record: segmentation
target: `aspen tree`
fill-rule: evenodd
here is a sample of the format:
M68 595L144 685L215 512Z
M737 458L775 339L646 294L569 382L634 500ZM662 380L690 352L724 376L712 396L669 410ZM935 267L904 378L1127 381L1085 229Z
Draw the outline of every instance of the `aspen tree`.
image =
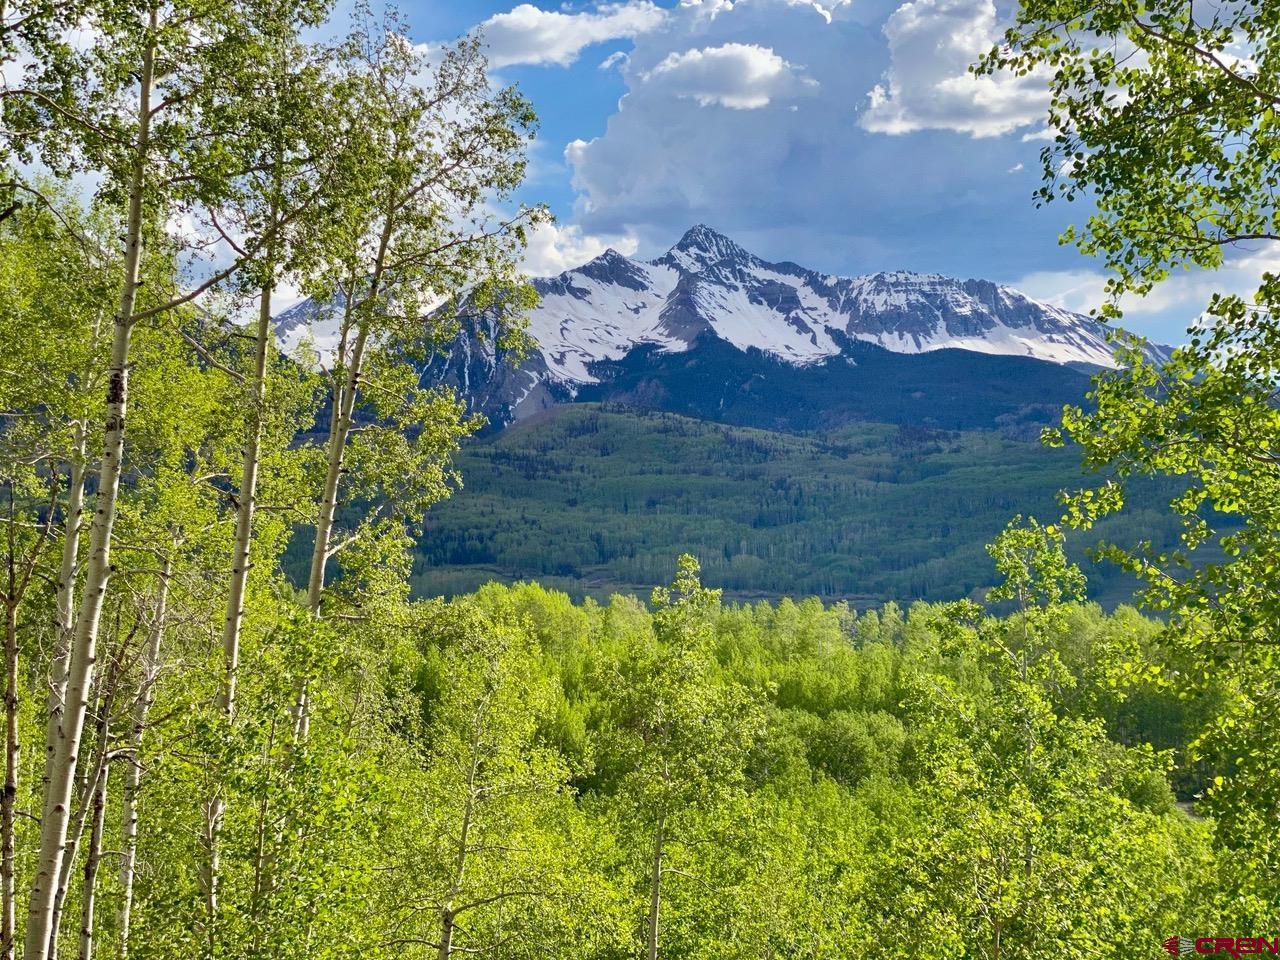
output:
M166 555L157 585L155 604L140 668L139 684L131 712L131 724L122 795L122 848L120 862L120 878L121 894L118 912L119 957L125 958L129 955L137 852L139 818L137 808L138 793L142 780L142 747L150 709L154 701L156 682L158 678L162 645L168 623L170 582L173 574L173 556Z
M528 102L513 89L490 90L482 47L476 39L462 41L432 68L404 37L402 24L393 19L377 28L367 16L344 48L347 61L363 83L355 101L369 133L365 155L352 157L351 167L364 181L365 191L336 217L330 236L334 308L339 318L338 343L330 365L330 419L307 587L307 605L315 617L322 613L329 562L351 546L404 545L405 518L415 524L429 505L447 495L455 477L446 465L460 438L478 426L448 394L420 389L410 364L414 356L439 344L455 329L454 312L465 294L475 309L492 309L503 326L515 326L534 295L517 277L514 258L525 242L526 228L545 219L542 208L523 208L505 219L489 214L489 203L506 199L525 175L524 147L536 121ZM352 530L336 533L338 505L354 495L379 504ZM305 738L309 722L305 682L295 708L295 736ZM353 463L348 463L357 430L362 432ZM369 420L356 427L363 406Z
M688 826L689 817L741 786L747 753L760 734L761 719L755 704L734 685L715 682L711 626L721 592L701 586L699 562L689 554L680 557L672 586L653 590L655 645L632 650L623 666L614 710L622 735L620 747L629 768L622 784L638 837L647 849L646 878L645 957L655 960L660 954L667 848Z
M300 31L319 22L328 4L314 3L267 8L252 22L252 66L235 78L242 100L251 102L240 122L244 154L252 160L234 195L225 203L221 213L236 230L237 238L215 219L211 225L230 243L240 244L246 236L256 239L256 255L246 261L236 286L256 296L255 318L249 329L254 349L248 370L238 378L244 387L247 421L240 476L235 496L236 522L223 639L226 676L221 696L224 713L234 713L236 660L249 570L270 361L274 350L273 295L286 275L306 283L308 266L315 258L307 243L318 228L312 218L328 216L336 199L331 195L343 187L334 168L342 160L342 139L351 137L355 119L346 103L351 91L323 49L300 41Z
M1131 489L1151 478L1169 486L1168 506L1182 530L1172 551L1139 535L1111 546L1106 555L1143 582L1142 602L1171 623L1167 645L1188 655L1185 683L1204 696L1225 681L1239 692L1240 702L1206 725L1198 750L1230 759L1198 806L1216 821L1239 901L1260 903L1258 916L1274 916L1279 903L1274 878L1279 858L1276 793L1257 786L1275 779L1280 746L1275 693L1280 672L1275 643L1280 621L1275 583L1280 547L1275 511L1280 424L1274 400L1280 357L1280 280L1273 267L1280 234L1280 131L1274 119L1280 103L1280 7L1273 3L1210 5L1162 0L1134 3L1024 0L1011 8L1010 27L978 67L981 73L1043 78L1051 140L1041 152L1042 179L1037 202L1083 199L1089 212L1061 235L1107 271L1106 296L1098 311L1109 320L1191 268L1205 292L1181 343L1163 363L1144 355L1142 341L1126 337L1118 345L1116 374L1097 377L1089 404L1065 409L1061 429L1047 430L1045 439L1055 447L1068 439L1082 448L1085 467L1107 477L1069 499L1069 522L1084 529L1124 508Z
M141 62L133 168L130 178L123 275L118 312L113 325L104 428L104 438L83 594L73 633L66 688L66 710L49 748L52 760L42 819L39 864L31 892L25 958L46 958L55 929L53 909L67 829L72 788L94 664L99 622L110 569L111 537L119 488L127 402L129 344L133 325L142 250L144 189L152 119L152 96L155 77L157 14L151 11Z
M81 893L81 910L79 940L79 960L94 960L94 946L95 914L97 899L97 878L103 852L103 839L107 798L108 780L111 768L109 764L104 766L92 793L89 843L84 864Z
M423 819L391 854L392 885L413 895L399 897L415 920L398 934L424 944L437 959L501 951L508 933L503 918L519 914L527 942L555 956L572 949L580 932L559 925L563 905L590 884L591 863L575 845L584 824L574 811L565 759L543 742L538 731L554 717L556 686L539 667L539 651L514 606L491 594L486 598L466 597L430 611L426 632L440 648L433 648L427 665L428 685L439 692L423 705L427 716L424 740L429 745L419 783L411 778Z
M91 762L86 765L80 779L68 839L60 863L58 886L53 896L50 938L47 947L50 960L57 960L59 953L59 932L67 897L71 889L74 866L80 852L86 828L90 831L87 858L94 865L84 875L86 879L96 878L102 831L101 817L105 808L106 784L113 756L111 741L111 717L118 691L122 663L127 647L139 628L136 622L130 630L122 632L120 626L122 609L118 606L113 632L119 636L117 648L113 651L104 681L95 685L97 692L95 707L91 714L94 719ZM82 936L84 920L92 923L92 891L84 888L81 899L89 898L88 914L82 917ZM94 843L99 844L99 850L94 849Z
M38 625L20 613L34 584L55 581L51 677L48 690L49 730L54 730L61 703L85 478L86 422L97 386L98 328L102 317L103 271L93 236L94 224L45 183L20 195L22 201L0 221L0 316L9 346L0 367L0 477L9 496L7 517L0 517L7 548L7 589L2 591L6 609L7 731L4 849L12 855L13 823L10 819L18 789L19 654L25 645L18 632L35 633ZM0 929L0 957L11 955L15 930L12 858L5 859ZM52 571L44 555L61 557Z
M27 469L0 473L0 488L7 496L7 516L5 520L4 568L0 575L0 604L4 611L4 691L5 735L3 792L0 796L0 956L8 960L13 956L16 927L15 908L15 872L16 842L15 821L17 810L19 757L21 747L19 727L19 613L44 550L51 540L54 514L51 502L46 508L44 521L39 521L37 513L19 513L19 495L25 500L32 486L40 482L28 464Z
M258 297L251 329L253 348L250 365L244 373L227 370L243 384L246 418L238 484L235 489L235 527L222 635L223 677L218 706L227 725L234 723L241 638L249 579L268 396L268 378L274 351L273 294L286 273L304 279L311 256L306 243L318 228L311 217L327 214L334 201L330 194L341 187L332 166L343 156L339 141L350 134L353 119L344 102L350 92L321 48L305 44L298 38L302 29L317 24L328 5L312 3L261 8L250 24L252 32L246 67L234 78L241 95L226 98L232 109L238 101L249 104L239 124L244 156L252 159L235 195L223 206L228 228L214 217L210 223L229 244L239 247L245 237L255 238L257 254L247 260L236 285ZM205 895L211 937L218 909L218 831L223 815L223 799L211 796L206 816Z
M58 175L87 169L101 174L103 201L123 203L124 215L116 313L111 326L97 479L81 595L70 638L63 712L51 729L37 865L29 897L25 958L46 960L54 927L54 912L85 718L91 695L102 610L112 569L111 554L120 487L128 408L131 340L136 325L188 303L236 272L243 258L204 270L194 285L140 298L144 241L182 206L197 204L215 207L238 158L218 145L218 131L207 124L219 114L206 108L236 60L240 13L236 4L138 3L120 0L111 3L74 5L82 19L73 23L96 30L97 46L84 51L53 37L37 38L29 44L38 66L24 76L24 87L6 89L6 108L22 115L31 131L32 153Z

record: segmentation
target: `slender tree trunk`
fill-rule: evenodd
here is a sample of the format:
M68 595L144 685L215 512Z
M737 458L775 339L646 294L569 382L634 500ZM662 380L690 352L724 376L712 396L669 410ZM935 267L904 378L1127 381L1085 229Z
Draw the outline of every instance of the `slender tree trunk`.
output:
M106 778L110 759L110 720L118 685L119 673L124 647L123 642L118 654L112 661L99 697L94 730L94 750L92 763L81 780L78 802L59 872L59 883L54 898L48 960L57 960L59 944L58 940L63 912L71 881L72 872L99 788Z
M38 541L24 553L23 560L19 563L15 532L17 522L14 485L11 479L5 485L8 490L9 509L7 518L6 587L0 594L5 613L4 643L5 661L5 778L0 803L0 959L13 960L16 949L16 822L20 752L19 645L19 611L36 569L42 549L53 528L56 493L49 503L49 511Z
M6 720L5 775L2 800L0 800L0 831L2 835L0 859L0 959L13 960L15 948L16 917L15 902L15 817L17 797L20 748L18 716L18 623L16 598L10 597L6 607L5 648L6 676L4 696Z
M340 482L344 468L345 449L353 423L354 408L358 393L364 352L367 344L368 322L361 324L353 346L345 381L341 386L335 409L336 417L330 432L327 466L320 509L316 522L314 543L308 583L308 607L313 616L319 616L323 597L327 562L329 558ZM299 741L307 739L309 728L308 690L305 682L300 686L294 710L294 737Z
M124 271L118 312L113 326L104 427L104 442L84 586L68 663L66 711L55 734L50 778L46 791L37 861L29 902L24 960L47 960L53 927L53 905L66 841L71 796L93 674L101 613L111 569L110 558L123 451L128 392L129 350L139 280L142 249L144 176L149 149L152 93L155 70L154 39L159 19L155 6L149 16L147 45L143 51L139 89L138 133L130 185Z
M364 350L367 342L367 325L362 325L354 343L346 380L343 385L336 424L331 432L321 506L316 525L316 532L308 584L308 605L313 614L319 612L324 590L327 561L331 542L339 488L344 462L345 448L352 426Z
M261 953L261 940L263 929L261 918L265 898L271 884L271 870L273 855L267 848L268 841L270 802L274 769L269 761L276 744L277 724L274 715L270 722L269 732L264 749L264 758L267 775L266 782L260 792L255 827L254 852L254 869L249 914L253 932L250 955L255 957Z
M234 716L240 633L244 616L244 600L250 564L254 513L256 508L256 489L260 465L263 411L266 392L266 368L271 336L271 310L272 284L268 283L262 288L256 335L254 370L248 385L249 426L244 447L230 582L223 633L224 668L225 672L220 706L227 717Z
M149 711L154 699L154 688L159 672L162 643L167 624L169 587L172 570L172 556L166 556L158 588L154 617L142 663L138 694L133 706L130 736L130 746L122 794L122 848L120 868L121 900L118 915L119 937L118 958L126 960L129 950L137 852L138 822L137 799L142 777L141 751Z
M56 593L54 635L47 714L45 767L42 782L46 799L50 796L48 788L53 776L53 764L58 733L64 718L68 663L73 631L75 584L80 536L83 528L83 505L85 485L86 425L82 419L73 425L73 439L63 545Z
M308 606L313 614L319 614L325 582L326 568L330 548L346 445L353 425L354 408L358 393L364 352L367 344L368 324L362 324L354 342L345 382L341 389L340 402L337 406L337 420L331 431L321 506L316 525L316 533L308 583Z
M67 895L70 887L72 870L79 853L80 846L92 807L92 796L95 791L99 777L105 772L105 753L99 750L91 779L87 776L83 781L75 814L72 819L60 867L59 882L53 898L51 928L48 950L48 960L57 960L59 949L58 939Z
M449 892L441 909L441 930L438 943L438 960L449 960L457 913L455 900L461 891L466 874L469 849L469 841L475 815L475 805L477 797L476 781L480 765L480 744L484 719L483 705L474 716L463 814L455 853L454 872Z
M232 553L231 576L224 622L223 643L224 675L219 704L225 724L234 722L241 629L244 617L244 600L250 566L257 484L261 458L263 409L266 393L266 366L272 334L271 315L273 284L269 279L261 289L255 343L254 369L248 384L249 425L242 457L242 473L238 496L235 538ZM206 862L203 880L208 924L211 933L217 916L220 861L218 849L218 835L224 811L224 802L220 795L210 799L206 815Z
M452 949L452 939L454 928L454 916L450 910L446 909L442 911L441 930L437 954L438 960L449 960Z
M653 857L651 875L650 903L647 930L647 960L657 960L659 939L661 895L661 880L665 835L665 818L660 818L655 832Z
M333 528L346 445L353 423L353 416L363 370L362 366L369 333L369 323L366 315L356 319L357 333L348 361L345 380L336 388L328 445L328 461L320 509L315 528L315 538L308 582L308 607L314 617L320 616L327 562L329 558ZM352 287L347 292L346 319L371 308L380 293L387 255L396 226L395 207L393 202L384 220L366 298L361 304L355 301L356 279L352 277ZM308 688L305 679L299 686L294 712L294 737L296 741L306 740L309 730Z
M215 950L215 920L218 908L218 882L220 875L220 849L217 842L218 826L217 818L221 816L222 810L221 801L216 798L214 802L206 806L204 827L205 835L205 862L202 867L200 879L205 901L205 930L208 953L212 956Z
M10 479L5 485L8 490L9 509L7 518L6 589L0 592L0 599L5 611L4 647L5 655L5 778L0 803L0 958L12 960L15 952L16 910L15 868L16 864L16 816L20 751L20 729L18 612L35 571L43 544L52 529L55 500L50 502L48 518L45 523L39 541L24 554L23 563L19 563L15 532L17 522L14 483Z
M83 870L80 941L80 960L93 960L94 932L94 919L96 903L96 881L101 859L106 802L110 767L105 765L96 785L93 795L89 843Z

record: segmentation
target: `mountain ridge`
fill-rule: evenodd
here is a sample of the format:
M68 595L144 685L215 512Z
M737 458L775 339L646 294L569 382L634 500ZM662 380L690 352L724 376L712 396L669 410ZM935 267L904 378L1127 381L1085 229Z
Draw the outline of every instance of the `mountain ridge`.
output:
M695 224L665 254L648 261L631 258L611 247L582 266L530 280L542 299L529 316L529 331L538 346L520 363L496 347L492 318L463 311L460 336L430 358L423 371L424 381L451 385L499 427L556 404L574 401L585 389L595 400L608 399L606 386L629 370L634 374L638 352L671 374L670 354L694 353L714 341L802 370L841 361L857 367L856 344L869 345L903 356L902 369L914 369L907 357L952 350L1090 369L1114 365L1107 327L1098 321L1034 299L1003 283L894 270L849 277L819 272L788 261L768 262L706 224ZM276 317L281 342L290 349L310 335L323 355L327 333L325 309L306 301ZM963 364L957 362L955 376L963 382ZM1149 352L1160 357L1166 349L1154 345Z
M962 280L933 273L886 271L848 277L811 270L794 263L765 261L706 224L696 224L664 254L650 261L636 260L611 249L579 267L532 281L543 301L530 317L531 331L556 378L569 384L594 382L586 365L651 342L670 352L688 348L700 334L711 333L741 349L753 347L800 365L838 354L842 347L831 335L832 330L905 354L950 347L1004 355L1023 355L1056 362L1082 362L1104 367L1112 362L1106 327L1097 321L1033 299L1008 286L981 279Z

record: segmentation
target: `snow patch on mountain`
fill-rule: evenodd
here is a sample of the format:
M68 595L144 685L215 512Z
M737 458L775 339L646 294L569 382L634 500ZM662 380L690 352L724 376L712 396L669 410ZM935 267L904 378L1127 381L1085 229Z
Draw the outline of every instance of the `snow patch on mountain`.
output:
M678 341L660 332L661 313L680 276L667 266L637 262L611 249L584 266L552 278L533 280L542 300L529 317L529 329L554 378L575 383L594 382L587 365L595 361L620 359L637 346L648 343L667 349L682 349Z
M308 298L276 315L274 319L276 337L282 351L291 356L299 357L307 346L324 362L338 351L340 332L340 315L333 304L320 303Z

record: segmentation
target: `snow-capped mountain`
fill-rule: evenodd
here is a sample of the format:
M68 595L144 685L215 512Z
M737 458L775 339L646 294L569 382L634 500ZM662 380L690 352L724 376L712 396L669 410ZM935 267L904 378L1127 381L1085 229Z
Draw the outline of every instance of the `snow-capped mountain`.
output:
M935 274L883 273L848 278L826 275L789 263L768 263L705 225L696 225L665 254L651 262L633 260L611 249L582 267L535 282L543 301L531 318L531 330L553 377L567 383L594 383L589 364L602 359L617 359L639 344L654 344L666 351L683 351L703 335L714 335L741 349L755 348L797 365L840 354L847 339L867 341L904 354L947 348L1110 366L1112 352L1101 323L1032 299L1011 288L985 280L958 280Z
M991 281L898 272L839 278L791 264L764 261L708 226L696 225L663 255L651 261L634 260L612 249L580 267L552 277L532 280L542 299L528 321L538 349L518 367L493 350L491 338L483 337L485 317L469 318L459 339L429 364L425 377L457 386L475 406L501 422L520 418L554 403L568 401L615 375L615 366L634 354L650 357L684 353L713 340L799 369L850 356L852 346L862 341L898 354L920 354L947 349L1073 365L1110 366L1113 357L1103 324L1034 299ZM287 348L309 334L323 354L331 336L330 321L312 303L305 302L277 317L279 335Z

